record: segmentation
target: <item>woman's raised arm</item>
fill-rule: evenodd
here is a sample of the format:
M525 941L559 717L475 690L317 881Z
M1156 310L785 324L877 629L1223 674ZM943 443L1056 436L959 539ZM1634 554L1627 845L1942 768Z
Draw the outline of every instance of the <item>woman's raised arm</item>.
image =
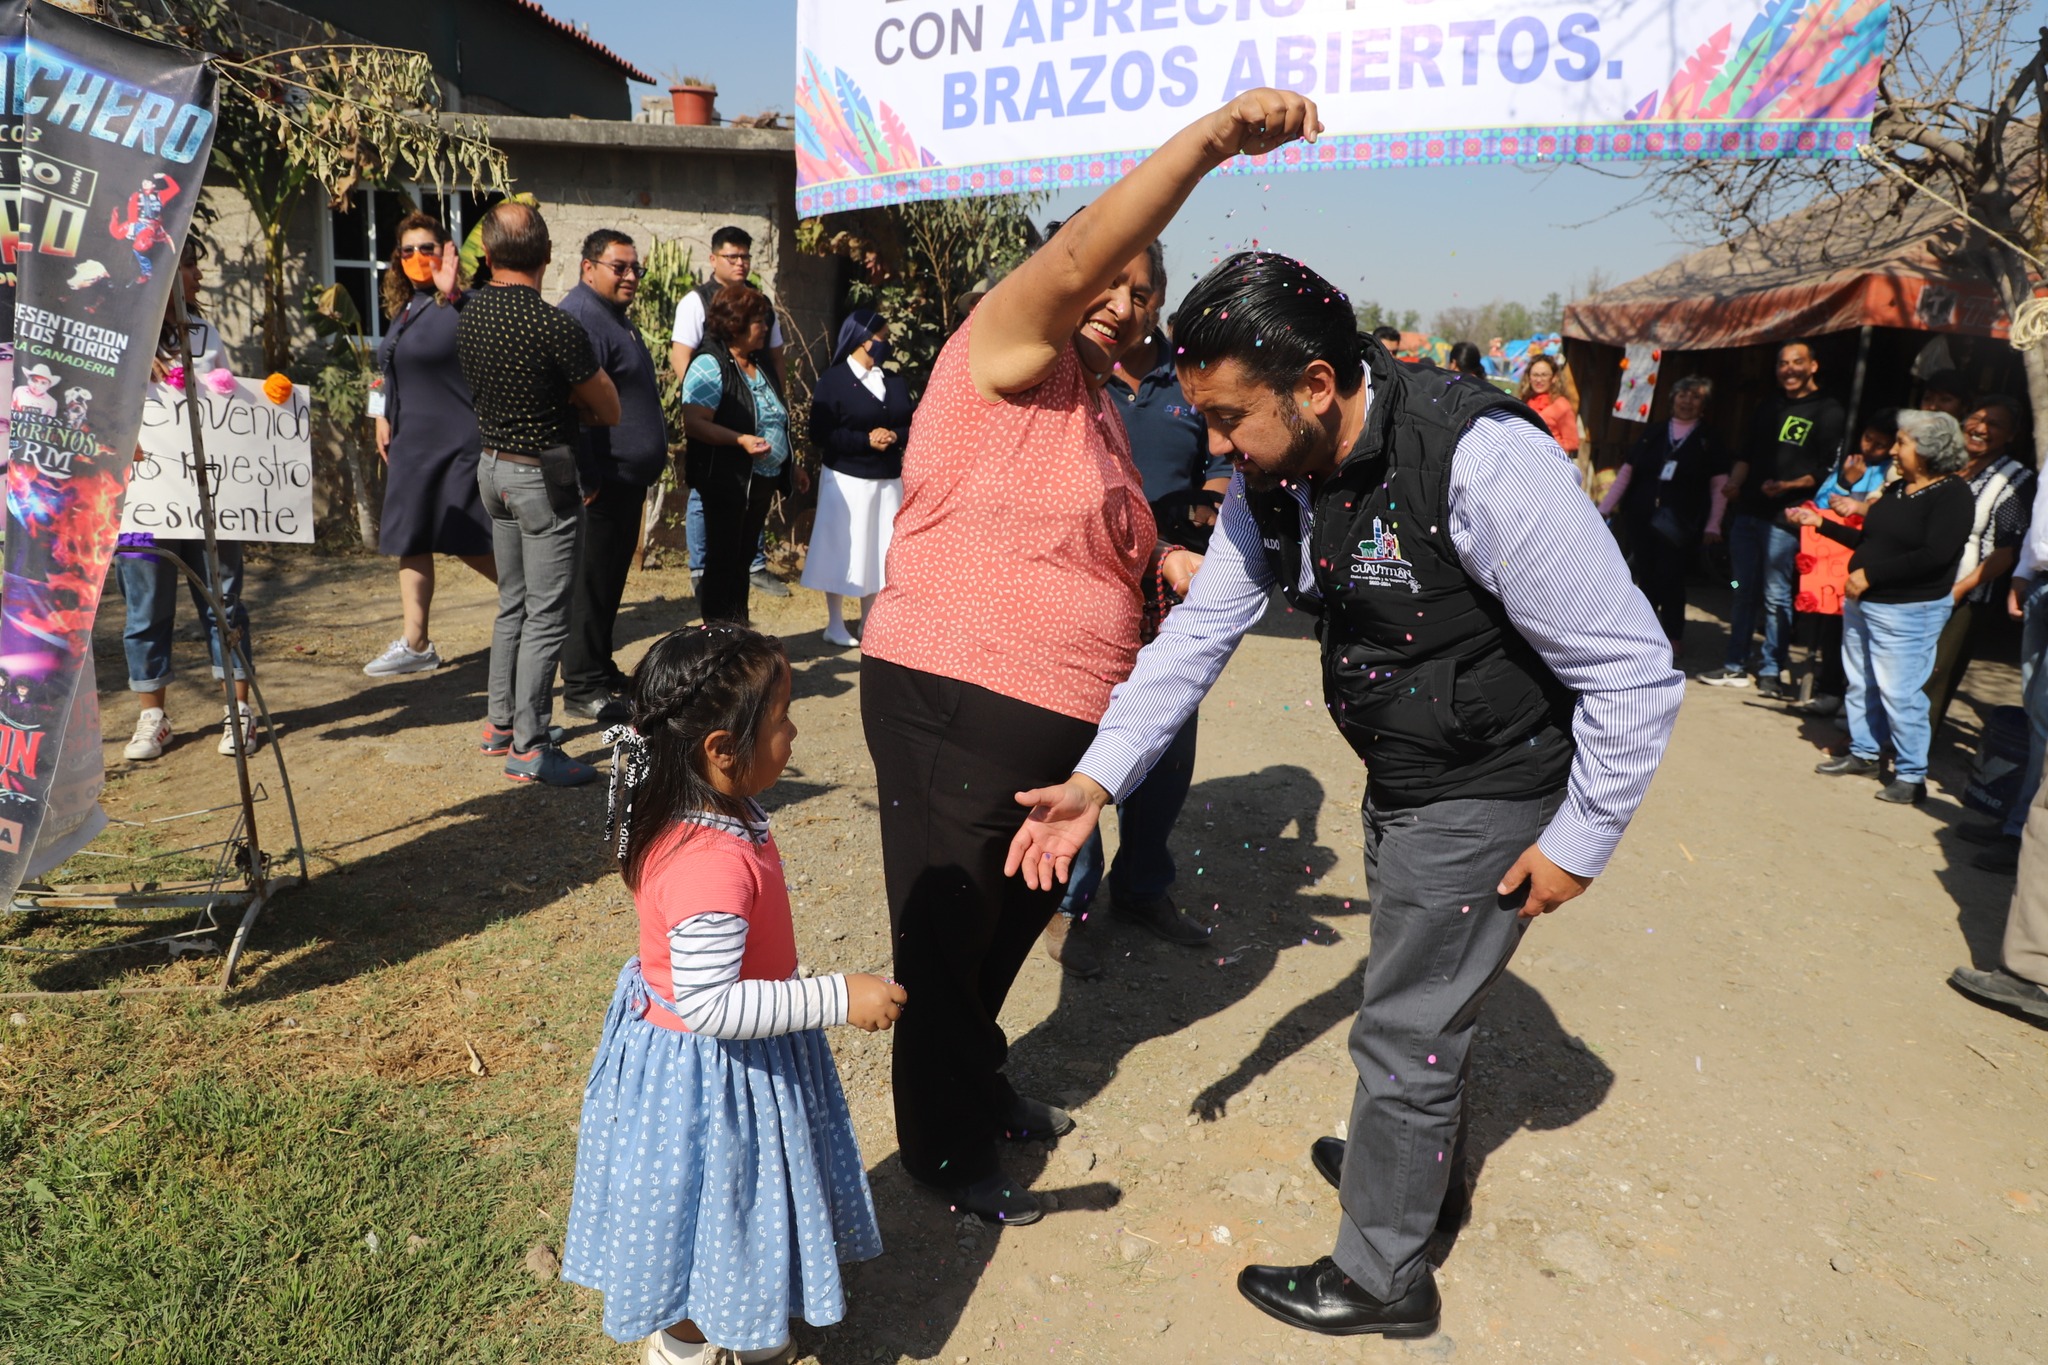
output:
M1045 380L1093 301L1113 283L1121 269L1158 237L1205 174L1235 156L1265 153L1302 137L1313 143L1322 128L1314 103L1296 93L1264 89L1247 92L1187 126L1064 226L1054 239L1001 281L976 308L969 364L976 386L986 398L1024 391Z

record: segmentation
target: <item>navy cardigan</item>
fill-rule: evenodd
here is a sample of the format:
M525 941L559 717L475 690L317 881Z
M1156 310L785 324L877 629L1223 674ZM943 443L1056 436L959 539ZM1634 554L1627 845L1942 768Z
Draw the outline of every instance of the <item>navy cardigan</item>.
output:
M913 410L906 382L898 375L882 370L886 399L878 401L855 374L850 363L840 363L821 375L813 391L810 420L810 439L820 449L824 466L843 476L879 480L900 478ZM898 442L887 451L876 451L868 440L872 429L886 427L896 432Z

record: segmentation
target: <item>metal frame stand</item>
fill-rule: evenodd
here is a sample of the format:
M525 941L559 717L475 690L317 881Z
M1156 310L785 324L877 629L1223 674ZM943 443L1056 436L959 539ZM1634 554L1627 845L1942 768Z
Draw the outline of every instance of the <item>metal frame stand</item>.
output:
M72 949L42 949L0 944L0 950L36 955L77 956L128 950L157 943L176 945L224 927L216 912L241 907L242 913L228 945L222 971L213 985L105 988L0 992L0 999L160 991L227 990L256 921L274 895L310 880L304 840L279 738L266 706L246 643L225 612L220 587L222 576L212 496L198 405L188 399L187 406L207 569L204 579L173 552L154 546L139 548L177 566L204 600L222 642L224 695L229 731L234 741L239 802L133 824L151 826L239 809L226 837L155 856L167 858L209 849L219 850L204 889L183 892L67 893L55 887L22 888L9 908L16 911L95 909L197 908L198 914L192 929L136 942ZM248 741L236 695L237 671L249 687L259 729L269 740L294 841L298 874L272 877L259 839L256 806L269 798L263 786L252 783L248 761ZM172 311L189 392L193 382L188 320L181 284L173 284ZM237 868L245 875L246 891L222 889Z

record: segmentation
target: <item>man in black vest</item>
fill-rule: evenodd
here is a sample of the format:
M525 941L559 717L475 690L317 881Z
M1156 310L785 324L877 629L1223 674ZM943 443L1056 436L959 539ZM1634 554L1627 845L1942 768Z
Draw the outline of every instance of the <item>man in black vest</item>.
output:
M1392 359L1378 341L1358 335L1348 299L1321 276L1287 257L1248 252L1227 260L1184 299L1173 329L1177 366L1188 397L1203 413L1213 453L1230 456L1237 471L1204 566L1103 716L1096 740L1067 784L1018 795L1033 810L1011 846L1010 865L1035 886L1062 877L1104 804L1134 788L1265 610L1272 586L1318 622L1326 706L1369 772L1364 809L1372 931L1361 1008L1349 1042L1359 1076L1346 1141L1319 1139L1311 1162L1339 1190L1344 1216L1333 1255L1305 1267L1246 1267L1238 1287L1263 1312L1314 1332L1419 1336L1434 1331L1441 1306L1425 1251L1438 1228L1454 1231L1470 1199L1463 1168L1464 1090L1478 1014L1530 921L1580 894L1603 869L1655 770L1683 693L1667 642L1564 454L1532 412L1482 381Z

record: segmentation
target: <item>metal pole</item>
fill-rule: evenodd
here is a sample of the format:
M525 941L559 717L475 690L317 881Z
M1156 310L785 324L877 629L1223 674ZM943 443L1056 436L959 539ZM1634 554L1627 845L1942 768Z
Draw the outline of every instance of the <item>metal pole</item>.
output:
M210 605L221 644L224 695L242 805L244 825L250 851L249 867L250 883L258 905L267 899L267 881L256 822L255 805L247 762L247 744L235 687L236 662L253 675L253 663L227 614L209 474L204 451L203 424L198 410L197 383L190 347L189 317L183 296L182 266L171 292L173 318L176 326L178 350L185 377L185 390L196 487L204 538Z
M1838 462L1860 438L1859 416L1874 328L1866 323L1860 330L1858 354L1848 405L1848 418L1837 458Z

